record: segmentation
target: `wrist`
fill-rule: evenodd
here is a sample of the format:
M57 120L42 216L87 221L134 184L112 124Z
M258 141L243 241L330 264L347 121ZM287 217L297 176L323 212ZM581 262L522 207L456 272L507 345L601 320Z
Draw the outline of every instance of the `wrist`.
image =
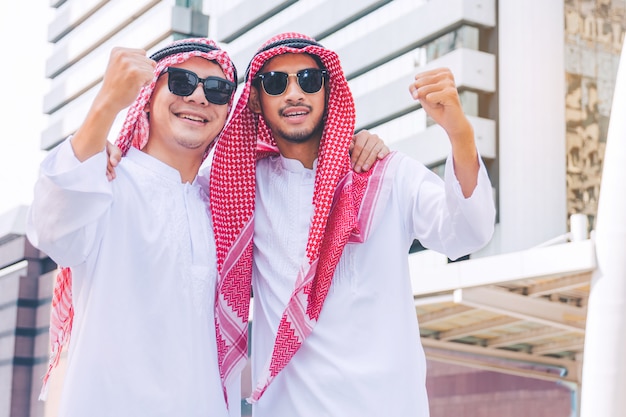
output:
M472 125L467 118L464 116L449 127L446 132L452 144L457 143L474 143L474 129Z

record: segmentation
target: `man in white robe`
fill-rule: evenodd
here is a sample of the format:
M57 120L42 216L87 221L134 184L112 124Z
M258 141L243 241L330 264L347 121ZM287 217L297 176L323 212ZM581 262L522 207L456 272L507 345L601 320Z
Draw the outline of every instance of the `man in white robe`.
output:
M454 259L482 248L492 237L495 211L490 182L476 148L472 127L463 113L452 74L444 68L417 75L409 90L429 115L447 131L453 150L447 161L444 181L416 161L396 153L379 162L364 175L351 172L346 154L354 124L354 103L336 54L306 36L288 32L270 40L260 48L248 67L245 85L230 122L217 146L232 158L218 162L212 181L215 192L244 196L227 212L211 206L222 222L240 225L229 251L239 280L253 279L254 299L251 352L253 416L260 417L325 416L399 416L426 417L429 413L425 381L426 367L412 295L407 252L414 239ZM226 170L237 160L238 189L227 183Z
M223 129L236 86L236 71L227 53L205 38L178 41L147 58L145 51L122 48L113 49L101 88L78 132L50 152L42 164L26 228L29 240L64 268L58 279L52 306L51 341L53 345L52 370L65 343L69 342L68 361L58 416L72 417L240 416L240 383L238 373L223 388L218 365L215 321L216 249L207 208L209 197L195 177L210 145ZM126 154L118 166L114 182L105 177L107 135L117 114L132 103L117 143Z

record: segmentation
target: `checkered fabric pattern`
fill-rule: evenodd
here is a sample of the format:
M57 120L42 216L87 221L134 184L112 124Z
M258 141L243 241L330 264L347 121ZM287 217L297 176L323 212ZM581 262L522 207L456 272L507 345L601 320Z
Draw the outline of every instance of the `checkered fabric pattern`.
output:
M192 38L176 41L153 54L150 58L157 59L157 63L151 83L143 87L134 103L130 106L122 128L115 143L125 156L131 145L141 150L147 142L149 134L149 126L148 117L144 109L152 95L158 78L164 69L170 66L182 63L195 56L201 57L218 63L229 80L237 83L236 70L228 54L217 46L213 41L205 38ZM72 301L72 281L71 268L61 267L57 275L51 303L50 336L51 354L47 371L43 378L43 384L40 396L42 400L46 399L49 379L60 358L63 349L69 342L71 334L74 312Z
M330 74L327 109L321 141L314 187L314 210L306 250L306 260L296 280L294 291L281 319L272 355L269 359L264 372L249 400L253 402L258 400L272 380L287 364L311 332L319 316L337 264L350 235L357 231L358 212L369 174L355 175L350 166L349 149L355 126L355 107L353 98L336 53L325 48L308 36L297 33L284 33L271 39L259 49L250 63L246 75L246 82L231 119L216 147L211 173L212 211L217 244L219 281L218 288L218 309L229 311L229 315L219 315L218 319L228 317L228 325L218 322L218 328L225 332L218 336L218 355L224 379L232 372L242 367L247 357L246 342L248 301L242 296L249 291L252 271L253 225L255 182L255 163L259 159L279 152L264 118L253 113L247 106L252 80L267 61L278 55L289 53L306 53L318 57ZM352 176L350 181L339 182L348 175Z

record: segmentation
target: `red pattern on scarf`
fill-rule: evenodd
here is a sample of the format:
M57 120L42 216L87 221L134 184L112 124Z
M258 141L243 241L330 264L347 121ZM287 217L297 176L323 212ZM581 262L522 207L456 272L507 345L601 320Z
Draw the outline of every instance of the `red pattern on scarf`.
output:
M141 89L136 100L129 108L121 130L115 143L125 156L131 145L141 150L148 141L149 131L148 117L144 109L151 97L160 74L167 67L182 63L195 56L218 62L228 80L236 82L234 66L228 54L224 50L218 49L213 51L206 52L195 50L166 56L157 63L151 83ZM39 398L44 400L47 394L49 379L58 363L63 349L70 341L74 312L72 301L72 281L71 268L61 267L57 275L51 303L51 311L49 337L51 350L51 354L47 371L43 378L43 385ZM175 45L179 43L199 43L217 47L213 41L206 38L187 38L172 43L168 46ZM208 148L205 157L209 153Z
M330 74L328 108L321 142L314 187L314 210L306 250L306 260L297 279L293 293L280 322L272 355L251 397L251 401L257 401L276 375L284 368L310 333L319 316L337 264L350 235L358 231L358 212L370 173L355 175L351 168L348 150L355 128L355 108L353 98L336 53L325 48L306 36L298 33L284 33L271 39L263 45L251 61L245 85L232 117L216 147L211 174L211 203L218 255L218 299L242 301L240 305L228 304L231 308L236 309L241 320L234 334L222 334L224 340L218 341L218 355L220 366L228 372L221 377L226 379L229 372L242 367L247 357L247 350L236 344L247 331L247 314L249 306L240 296L240 291L250 287L252 273L253 219L255 192L255 170L256 160L279 152L263 118L253 113L247 106L252 79L268 60L275 56L287 53L307 53L319 57ZM312 44L300 48L289 42L288 39L303 40ZM339 182L348 174L352 181L344 181L341 188L337 189ZM284 44L265 50L266 46L283 40ZM228 200L229 204L216 204Z

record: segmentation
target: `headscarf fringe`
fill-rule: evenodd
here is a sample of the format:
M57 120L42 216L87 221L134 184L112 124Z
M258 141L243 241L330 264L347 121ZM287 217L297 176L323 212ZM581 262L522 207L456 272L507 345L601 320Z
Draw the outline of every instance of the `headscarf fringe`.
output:
M218 63L229 81L237 82L236 69L228 54L217 46L213 41L206 38L191 38L176 41L153 54L151 58L158 61L155 67L152 82L141 89L137 98L128 111L121 130L115 143L125 156L131 145L141 150L147 142L149 135L149 123L145 108L151 97L157 81L163 70L167 67L185 62L192 57L201 57ZM60 268L55 284L51 306L50 333L50 344L51 354L48 367L43 379L42 389L38 399L45 400L48 392L50 378L59 362L63 349L69 342L72 330L74 311L72 301L72 277L71 268ZM232 104L232 96L229 105L229 111ZM204 155L206 157L209 152L208 148Z
M252 257L239 243L244 235L246 244L252 244L252 233L247 232L254 218L256 160L279 152L265 120L250 110L248 104L252 81L267 61L276 56L287 53L307 53L318 59L329 73L327 111L321 141L314 187L314 211L306 247L306 257L296 280L296 287L281 319L273 350L249 401L257 401L277 374L285 367L310 333L318 318L338 261L349 236L355 231L357 215L362 196L355 193L352 183L342 190L334 214L330 211L338 185L348 174L353 176L349 156L349 148L355 129L355 107L353 98L336 53L327 49L308 36L297 33L284 33L269 40L256 53L247 69L245 84L230 121L216 147L211 172L211 205L218 257L219 291L217 299L234 299L233 295L241 293L239 288L248 286L252 275ZM230 354L238 349L235 342L247 331L247 305L242 297L239 304L227 305L221 317L230 317L239 326L221 339L227 342L217 348L220 363L245 361L247 352L239 350L237 355ZM335 246L331 252L321 248L328 245ZM365 182L369 174L359 174ZM226 199L229 205L219 204ZM317 265L330 262L322 268Z

